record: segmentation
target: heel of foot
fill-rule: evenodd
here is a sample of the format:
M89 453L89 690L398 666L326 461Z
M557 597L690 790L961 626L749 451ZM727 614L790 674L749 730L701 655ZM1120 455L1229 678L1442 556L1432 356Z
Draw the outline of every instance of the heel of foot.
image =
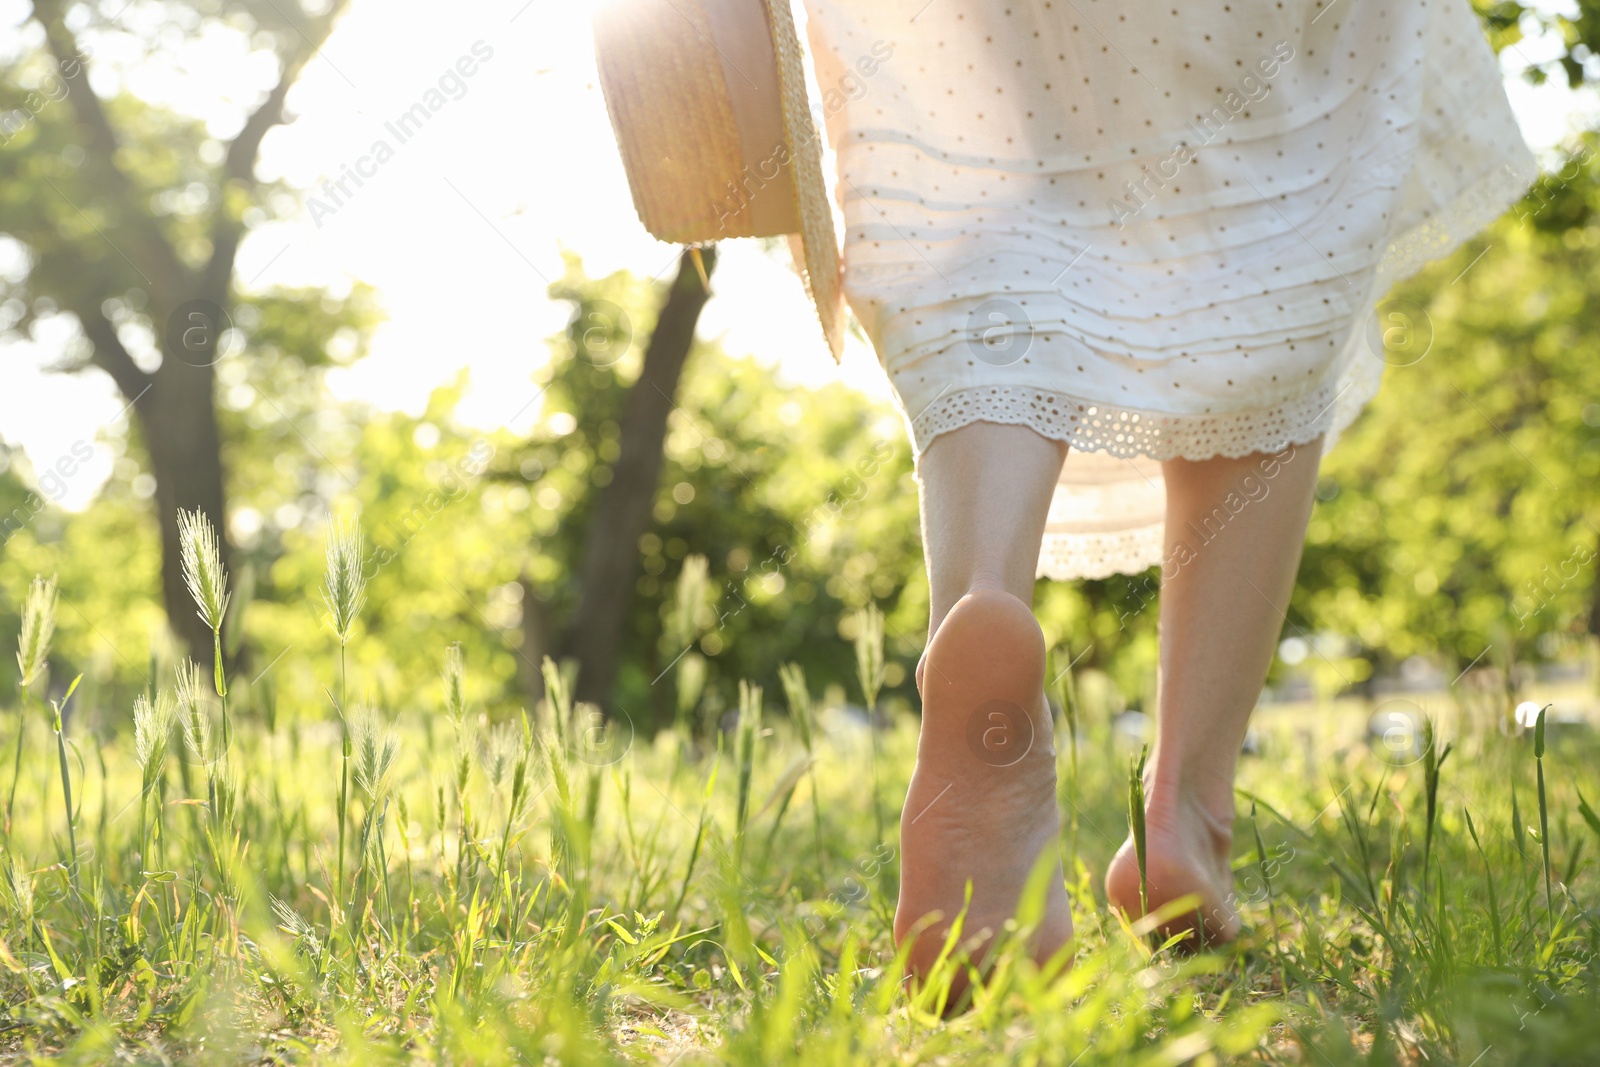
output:
M981 590L965 595L945 617L923 657L924 693L945 686L967 687L949 673L953 670L969 677L975 672L1006 680L1005 688L1028 693L1042 688L1045 652L1043 633L1029 606L1013 595L1000 590Z

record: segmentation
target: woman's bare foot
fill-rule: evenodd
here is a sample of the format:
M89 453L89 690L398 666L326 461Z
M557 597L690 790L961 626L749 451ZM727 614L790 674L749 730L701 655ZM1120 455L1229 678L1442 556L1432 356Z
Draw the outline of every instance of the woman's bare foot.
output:
M1040 857L1048 852L1055 862L1047 890L1045 914L1031 941L1034 956L1041 964L1072 939L1072 921L1059 858L1059 820L1051 718L1043 698L1044 641L1029 607L1010 593L984 589L964 596L939 625L922 664L923 719L916 763L901 821L901 889L895 921L896 943L915 935L907 970L914 977L925 974L939 954L951 924L963 906L966 883L972 881L972 901L964 921L961 946L977 961L1014 914L1021 894Z
M1177 790L1152 791L1147 797L1146 830L1147 897L1150 912L1190 895L1198 899L1198 906L1162 924L1161 931L1168 936L1184 931L1198 931L1202 944L1215 945L1231 941L1240 931L1240 919L1234 904L1230 858L1232 827L1231 810L1225 818ZM1142 916L1139 867L1135 845L1131 835L1112 860L1105 880L1109 902L1133 918Z

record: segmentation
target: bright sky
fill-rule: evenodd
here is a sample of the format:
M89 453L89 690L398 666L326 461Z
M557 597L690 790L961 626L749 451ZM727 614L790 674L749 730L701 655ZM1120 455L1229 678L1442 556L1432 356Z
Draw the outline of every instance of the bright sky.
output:
M313 193L331 212L312 207L253 231L240 251L238 281L246 291L281 285L322 285L338 291L357 278L375 286L388 314L368 358L331 379L336 396L419 412L431 390L467 368L471 387L459 415L474 426L527 429L538 412L529 375L547 357L543 340L564 324L569 306L546 299L546 285L562 273L561 250L578 252L593 277L621 268L651 276L671 269L677 250L651 239L636 220L594 72L588 2L504 0L441 6L419 0L356 0L319 56L307 68L288 101L297 121L270 134L262 149L262 173ZM799 282L785 261L748 241L725 242L701 336L721 334L729 351L780 363L789 379L813 385L838 377L879 396L888 391L870 350L851 338L842 371L834 368ZM0 392L0 435L43 468L121 416L125 406L105 374L50 374L71 332L60 323L37 330L32 342L0 347L6 385ZM274 75L270 65L251 61L233 36L219 32L181 47L178 63L140 63L140 50L128 34L92 40L96 88L104 94L122 82L143 98L201 117L219 138L229 138ZM1509 89L1529 142L1544 149L1592 119L1593 103L1554 86L1537 90L1513 80ZM475 73L450 87L448 104L402 145L385 127L437 85L463 55L477 59ZM380 137L396 150L341 206L315 191L366 156ZM68 485L63 506L84 507L110 472L113 456L102 446ZM24 26L29 5L23 0L0 0L0 26ZM140 30L140 4L133 3L120 20L132 34ZM13 250L0 241L0 274L17 269ZM1529 42L1522 55L1543 60L1549 51ZM23 38L32 44L38 28L27 23Z

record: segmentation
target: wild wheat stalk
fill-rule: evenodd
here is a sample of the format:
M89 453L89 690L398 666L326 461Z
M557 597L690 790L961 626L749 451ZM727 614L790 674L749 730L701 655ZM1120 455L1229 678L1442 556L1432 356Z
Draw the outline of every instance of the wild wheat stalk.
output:
M444 671L442 675L446 711L459 733L465 714L464 689L464 661L461 646L457 643L452 643L447 647Z
M24 599L18 643L17 660L20 672L20 684L25 690L44 674L55 625L55 612L58 600L57 580L53 575L49 580L35 575Z
M35 904L33 880L27 864L14 854L6 857L3 869L4 879L0 886L23 934L25 943L31 939L35 914Z
M365 603L366 579L363 571L364 545L359 525L340 517L329 531L326 548L326 565L323 595L329 611L331 627L342 646L349 643L357 617Z
M225 681L222 677L220 635L229 599L226 572L222 564L220 539L209 518L201 510L187 511L180 508L178 514L181 565L185 583L197 606L197 614L214 634L215 681L219 696L225 694Z
M855 648L859 683L866 701L869 732L871 743L871 772L872 806L877 837L880 843L884 836L884 822L879 800L879 740L875 719L876 702L885 678L883 652L884 618L874 603L856 612L856 629Z
M509 764L511 789L503 826L495 874L495 900L503 903L510 840L515 826L529 795L531 758L535 741L529 719L524 711L520 721L520 739L508 724L501 737L491 736L491 747L499 747L505 751L495 761ZM496 786L504 779L505 771L501 768L491 776Z
M456 868L456 884L459 885L464 868L465 847L467 840L467 805L466 792L472 766L473 754L467 739L471 721L467 718L464 696L464 661L459 644L451 644L447 649L443 675L446 709L453 723L458 756L456 763L455 790L458 812L458 826ZM442 789L440 795L441 861L444 847L442 829L445 824L444 799Z
M13 774L5 815L5 830L9 838L24 741L27 697L32 683L45 675L55 623L55 614L58 598L57 582L54 576L47 580L40 576L35 576L24 599L18 642L17 662L19 666L21 695Z
M142 782L139 806L139 830L140 858L143 866L150 867L147 810L164 771L172 731L176 717L176 703L170 690L158 688L153 702L145 693L135 696L134 710L135 744L136 758L141 770ZM156 816L159 820L159 804L155 804Z
M807 753L815 844L819 876L826 881L819 792L814 749L816 728L814 707L803 670L800 665L792 662L780 666L780 679L783 685L791 719Z
M351 721L351 727L355 783L366 795L369 803L373 803L387 791L390 778L398 758L400 743L398 737L374 710L362 708L357 710Z
M205 695L198 666L186 656L175 668L175 694L185 740L199 761L206 763L211 759L210 728L209 720L205 713Z
M360 884L359 894L365 894L367 881L367 859L372 845L375 826L378 834L377 845L380 857L384 855L382 845L382 823L379 806L380 799L385 802L390 780L399 752L399 737L370 709L359 709L349 718L355 782L366 796L366 809L363 817L359 845L361 865L358 869ZM390 915L390 927L393 928L392 902L387 891L387 863L383 860L383 879Z
M366 580L363 570L363 543L358 524L340 518L330 529L327 541L324 598L329 610L329 622L339 642L339 696L336 706L341 728L341 769L336 815L338 822L337 892L343 905L351 752L352 746L349 720L345 710L347 703L347 648L355 622L364 603Z
M222 563L220 537L207 516L197 509L191 513L180 509L178 514L181 562L186 585L197 605L199 616L213 632L213 685L221 703L222 755L225 759L233 743L221 635L230 595L227 590L227 575Z

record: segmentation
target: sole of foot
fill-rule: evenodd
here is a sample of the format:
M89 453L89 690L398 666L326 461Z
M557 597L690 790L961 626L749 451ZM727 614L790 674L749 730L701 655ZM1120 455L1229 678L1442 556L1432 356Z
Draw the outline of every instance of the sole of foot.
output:
M1041 631L1028 606L1008 593L984 590L968 594L944 617L923 659L923 714L916 766L911 779L901 822L901 888L895 920L896 944L912 939L906 971L914 982L927 975L941 951L971 882L973 895L962 926L960 947L978 966L1014 914L1031 874L1047 854L1051 864L1043 915L1028 944L1034 959L1042 965L1072 940L1072 920L1060 862L1055 756L1050 715L1043 697L1045 650ZM964 977L952 985L952 1003L966 990Z
M1167 937L1190 932L1189 947L1216 946L1232 941L1240 931L1240 918L1234 905L1230 861L1231 823L1203 810L1199 805L1178 801L1168 803L1153 799L1146 807L1146 899L1151 913L1186 897L1193 897L1195 905L1159 925L1158 930ZM1140 875L1135 842L1130 835L1111 861L1106 877L1107 900L1134 920L1146 914L1140 891Z

